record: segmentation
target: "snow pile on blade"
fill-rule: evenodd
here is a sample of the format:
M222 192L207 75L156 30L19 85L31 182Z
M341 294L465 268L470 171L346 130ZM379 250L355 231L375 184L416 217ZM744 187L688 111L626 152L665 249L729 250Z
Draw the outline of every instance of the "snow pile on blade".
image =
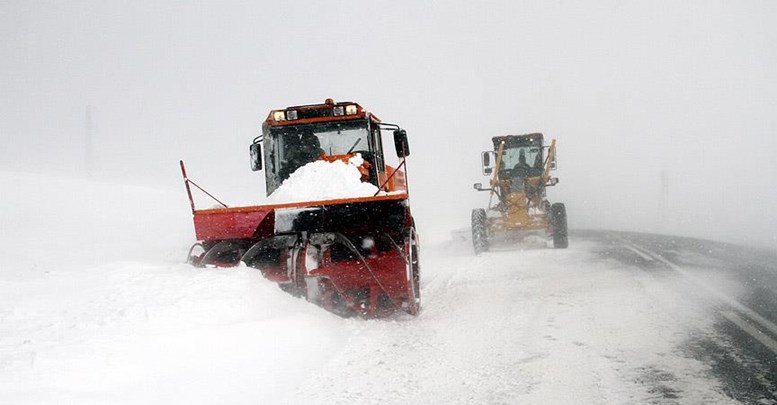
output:
M265 201L269 204L278 204L309 201L315 201L362 197L371 197L377 193L378 189L374 184L361 182L361 174L357 168L365 162L358 153L346 163L342 161L327 162L323 160L319 160L306 164L295 171Z

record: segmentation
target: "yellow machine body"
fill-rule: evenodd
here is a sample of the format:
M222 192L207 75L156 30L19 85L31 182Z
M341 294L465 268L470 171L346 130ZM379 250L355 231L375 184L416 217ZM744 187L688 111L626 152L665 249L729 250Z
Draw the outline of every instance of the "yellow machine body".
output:
M485 210L473 210L473 241L477 253L483 250L483 246L477 247L478 241L482 241L487 247L487 240L497 235L506 233L517 234L542 233L553 236L555 247L566 247L566 212L563 204L550 204L546 198L546 188L558 184L558 179L550 176L556 164L556 141L552 139L549 145L544 145L543 135L539 133L493 137L494 151L483 152L483 160L484 174L491 174L489 188L483 188L478 182L474 187L480 191L490 191L489 209ZM493 166L490 164L493 156Z

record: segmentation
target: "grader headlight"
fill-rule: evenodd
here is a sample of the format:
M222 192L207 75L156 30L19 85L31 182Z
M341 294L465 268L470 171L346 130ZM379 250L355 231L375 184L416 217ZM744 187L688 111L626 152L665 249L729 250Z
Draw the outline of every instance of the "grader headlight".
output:
M286 120L286 116L285 111L274 111L273 114L273 120L278 121L284 121Z

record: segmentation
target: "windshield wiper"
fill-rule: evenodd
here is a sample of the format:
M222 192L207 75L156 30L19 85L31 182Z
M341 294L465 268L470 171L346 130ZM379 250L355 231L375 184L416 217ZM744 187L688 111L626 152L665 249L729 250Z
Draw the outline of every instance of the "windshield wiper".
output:
M363 138L358 138L351 148L350 148L346 154L350 154L359 143L362 139Z

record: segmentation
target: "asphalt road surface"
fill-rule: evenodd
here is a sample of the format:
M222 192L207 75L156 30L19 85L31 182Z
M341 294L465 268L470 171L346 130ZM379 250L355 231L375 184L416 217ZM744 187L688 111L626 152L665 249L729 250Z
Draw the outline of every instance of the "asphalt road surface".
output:
M777 253L775 252L694 239L656 235L594 231L577 232L578 237L599 241L597 253L603 257L614 259L659 279L675 278L684 282L692 288L682 290L690 303L707 303L712 309L714 329L697 331L684 345L685 354L709 365L713 374L722 384L722 388L728 396L744 403L765 404L777 403ZM680 396L670 390L665 393L665 400Z

